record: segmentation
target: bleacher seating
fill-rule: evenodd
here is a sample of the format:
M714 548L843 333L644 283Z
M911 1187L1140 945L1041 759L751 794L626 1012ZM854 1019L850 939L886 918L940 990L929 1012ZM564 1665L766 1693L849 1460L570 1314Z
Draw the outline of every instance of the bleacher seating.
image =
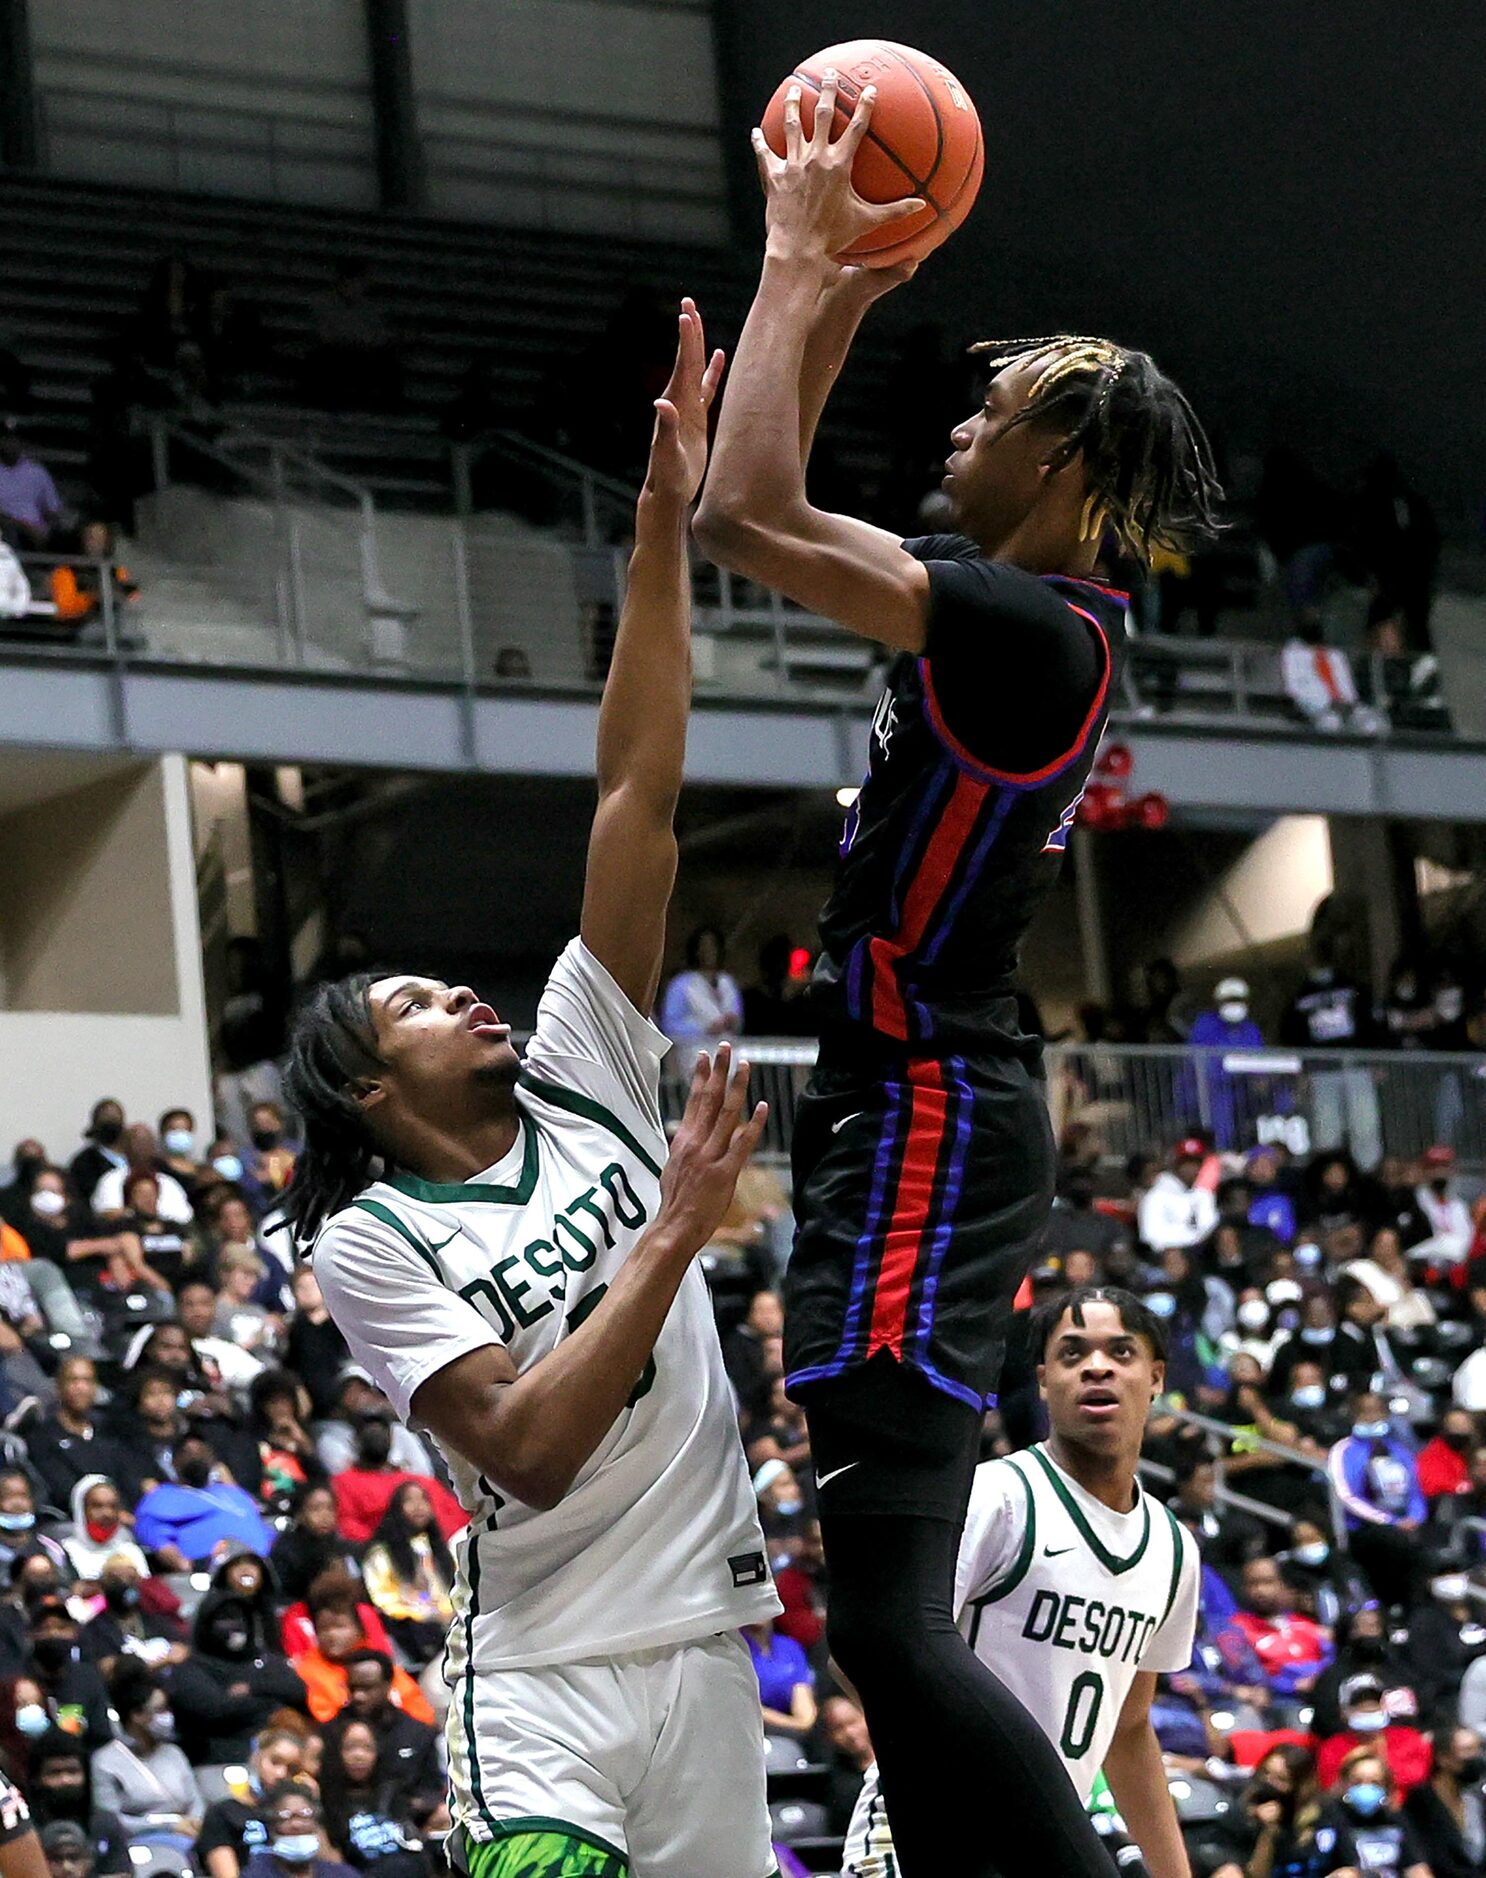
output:
M328 287L341 260L355 256L367 267L369 295L393 322L404 366L405 407L392 416L335 418L286 402L286 387L264 383L264 398L235 411L276 434L312 443L321 457L366 482L384 503L443 508L449 501L448 450L439 425L473 359L489 360L491 389L517 425L533 413L549 373L583 355L630 286L696 296L721 342L736 334L752 286L752 258L713 248L607 240L601 247L582 237L232 201L10 177L0 203L0 326L33 376L36 408L26 427L38 454L75 493L86 477L93 387L108 372L160 258L180 254L244 299L261 318L268 347L285 359L303 356L311 340L311 301ZM870 401L848 391L830 419L838 456L848 473L874 476L878 467ZM862 342L863 387L886 348L879 328Z

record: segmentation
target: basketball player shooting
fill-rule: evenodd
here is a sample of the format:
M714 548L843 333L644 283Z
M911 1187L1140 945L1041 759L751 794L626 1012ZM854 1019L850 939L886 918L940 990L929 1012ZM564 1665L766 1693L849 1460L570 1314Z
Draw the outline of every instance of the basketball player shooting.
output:
M955 1599L959 1627L978 1658L1001 1675L1060 1754L1082 1804L1087 1804L1101 1770L1153 1878L1189 1878L1190 1867L1149 1712L1159 1673L1184 1670L1191 1661L1198 1608L1200 1563L1195 1545L1164 1506L1141 1493L1136 1471L1150 1404L1164 1383L1165 1339L1159 1319L1132 1295L1115 1287L1082 1286L1040 1308L1031 1326L1040 1392L1049 1414L1050 1438L1029 1450L977 1468L960 1546ZM843 1878L885 1878L895 1869L892 1830L875 1772L869 1770L848 1831ZM987 1812L982 1833L999 1838L1003 1821Z
M986 349L991 376L984 404L952 433L946 485L960 533L913 540L811 506L803 475L818 417L867 306L912 270L845 268L832 259L895 212L860 200L851 186L851 161L871 121L871 87L833 142L837 83L829 73L807 138L796 85L785 103L783 156L754 134L766 198L767 258L735 359L695 536L711 558L898 652L873 724L869 772L844 833L837 885L824 911L817 988L822 1050L793 1138L797 1241L786 1279L786 1368L809 1419L830 1585L830 1647L864 1700L903 1873L919 1878L952 1857L956 1872L1023 1878L1110 1871L1055 1748L954 1625L955 1556L1008 1309L1050 1211L1055 1161L1036 1041L1019 1033L1012 985L1020 940L1055 878L1118 678L1128 604L1096 578L1106 535L1139 557L1205 537L1220 493L1202 432L1184 398L1146 355L1098 338L1060 336Z

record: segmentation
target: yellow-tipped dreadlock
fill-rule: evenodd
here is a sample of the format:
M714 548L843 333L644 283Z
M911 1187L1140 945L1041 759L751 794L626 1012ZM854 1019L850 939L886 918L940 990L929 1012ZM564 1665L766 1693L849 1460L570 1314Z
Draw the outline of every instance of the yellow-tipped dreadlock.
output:
M1110 527L1126 550L1148 564L1156 550L1184 553L1218 531L1217 505L1223 497L1208 441L1186 398L1147 355L1094 336L1057 334L1034 338L984 342L970 349L983 356L992 376L1011 365L1047 357L1030 398L1011 423L1044 422L1065 433L1052 459L1058 468L1082 452L1090 491L1081 519L1081 537L1089 540Z

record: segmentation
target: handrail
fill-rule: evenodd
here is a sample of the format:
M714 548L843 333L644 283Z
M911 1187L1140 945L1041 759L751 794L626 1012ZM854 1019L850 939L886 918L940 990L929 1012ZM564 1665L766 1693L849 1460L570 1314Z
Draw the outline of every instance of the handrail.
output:
M1344 1512L1326 1463L1315 1461L1297 1451L1257 1435L1246 1434L1242 1437L1247 1450L1272 1454L1285 1464L1297 1467L1325 1481L1329 1514L1334 1537L1338 1545L1345 1545L1348 1534ZM1190 1409L1171 1406L1162 1411L1177 1420L1228 1443L1234 1441L1236 1432L1233 1426ZM1213 1456L1219 1492L1227 1491L1224 1476L1224 1454Z
M1263 1521L1288 1528L1292 1523L1288 1515L1276 1508L1219 1483L1215 1488L1215 1497L1223 1504L1233 1506ZM1165 1484L1174 1484L1177 1479L1176 1470L1143 1455L1137 1463L1137 1471Z
M534 464L578 495L582 506L584 543L588 546L607 546L598 526L598 509L601 500L629 519L639 499L639 491L556 450L507 429L497 427L451 444L451 476L456 513L466 520L473 514L472 473L474 462L495 449L512 458Z

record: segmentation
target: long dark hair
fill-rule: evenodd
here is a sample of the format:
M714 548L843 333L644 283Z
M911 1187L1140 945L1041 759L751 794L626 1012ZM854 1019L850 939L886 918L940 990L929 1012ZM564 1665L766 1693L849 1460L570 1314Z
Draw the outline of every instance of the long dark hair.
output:
M303 1143L283 1206L301 1246L313 1238L327 1217L349 1204L375 1177L381 1157L353 1092L354 1082L381 1067L368 995L379 974L364 971L318 986L294 1018L284 1082L286 1098L302 1119Z
M418 1565L412 1542L414 1534L403 1510L403 1503L408 1492L415 1489L427 1493L420 1483L409 1481L402 1484L394 1491L383 1517L369 1541L369 1546L384 1545L400 1579L408 1583L417 1579ZM448 1588L455 1583L455 1567L445 1539L435 1517L431 1520L426 1532L434 1563Z

